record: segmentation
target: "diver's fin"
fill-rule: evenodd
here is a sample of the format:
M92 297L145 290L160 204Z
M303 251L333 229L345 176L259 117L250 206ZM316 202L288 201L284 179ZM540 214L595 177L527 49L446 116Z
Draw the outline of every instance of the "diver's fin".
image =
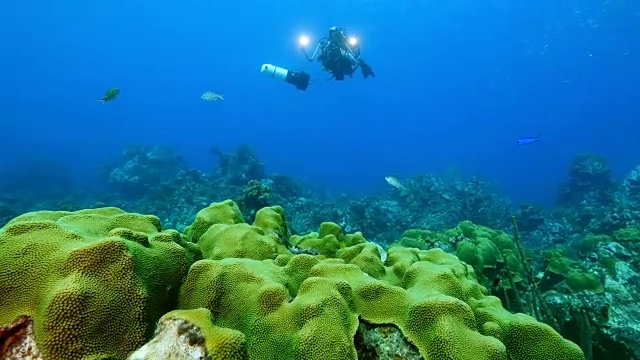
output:
M359 61L361 69L363 76L365 79L370 76L375 77L375 73L373 72L372 68L361 59L359 59Z

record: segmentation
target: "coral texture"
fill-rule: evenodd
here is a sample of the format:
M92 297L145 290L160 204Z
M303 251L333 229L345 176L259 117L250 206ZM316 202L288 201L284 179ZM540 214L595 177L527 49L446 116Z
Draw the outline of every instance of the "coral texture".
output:
M117 208L102 208L73 212L61 212L43 211L24 214L10 221L0 232L0 303L0 324L10 324L24 314L33 318L35 339L44 358L58 359L109 358L124 358L133 350L143 344L153 332L157 320L175 306L175 298L183 278L199 250L181 240L180 234L173 230L161 231L159 219L153 216L127 213Z

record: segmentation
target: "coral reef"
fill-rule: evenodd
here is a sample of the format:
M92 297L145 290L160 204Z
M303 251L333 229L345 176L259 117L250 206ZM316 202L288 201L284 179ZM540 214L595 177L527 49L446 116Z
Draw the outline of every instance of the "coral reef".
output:
M528 203L521 203L518 211L516 217L517 215L520 230L523 234L527 234L537 230L543 225L544 225L546 220L542 209L538 206L534 204Z
M605 203L611 200L611 195L614 188L614 183L609 164L606 158L602 156L593 154L580 154L574 158L570 167L569 178L560 195L558 201L561 204L566 204L575 205L587 201L598 203Z
M218 156L218 162L216 170L217 177L225 180L228 185L241 186L252 180L260 180L266 177L263 164L258 159L252 148L248 145L241 145L236 149L234 153L226 153L217 148L212 148L212 153Z
M241 208L245 210L245 216L252 221L257 211L264 207L271 205L270 203L272 195L272 186L273 182L269 179L262 180L264 181L252 180L248 182L238 200L238 203Z
M637 308L637 294L640 294L640 267L637 260L638 246L638 230L634 228L627 228L616 231L612 236L604 235L585 235L577 254L569 254L562 249L547 251L547 264L549 276L541 283L547 300L552 306L555 318L559 319L562 333L580 344L587 354L591 354L594 359L611 358L640 359L640 346L637 340L640 336L640 312ZM574 279L569 278L573 273Z
M570 167L569 178L562 188L558 198L559 209L555 211L567 220L572 227L581 229L586 232L599 233L605 233L624 227L625 219L621 217L621 213L615 201L615 192L618 187L613 179L608 162L603 156L588 154L582 154L575 157Z
M619 190L616 195L617 209L618 215L627 221L627 224L640 227L640 166L638 166L630 172L627 177L623 180Z
M175 149L159 146L141 146L130 146L116 159L103 167L101 181L110 191L106 193L69 190L57 196L30 197L13 195L19 193L19 186L8 187L5 196L10 196L12 205L7 211L4 222L21 213L34 210L55 208L69 211L110 205L142 213L152 213L160 217L166 226L182 230L188 224L193 213L210 202L230 198L240 204L245 217L250 221L260 207L277 204L287 209L290 228L295 234L312 232L323 221L335 221L348 231L361 231L371 240L385 244L398 238L404 230L411 228L446 229L466 219L495 228L508 227L509 202L495 193L491 183L475 178L466 181L452 177L437 177L430 175L420 175L406 180L409 191L400 195L391 188L371 196L355 197L342 194L327 197L323 189L316 189L293 178L280 174L268 174L252 149L246 145L239 146L233 153L227 153L217 149L212 150L217 156L216 168L210 173L188 167Z
M554 209L543 209L535 204L524 203L515 208L485 179L425 174L401 180L406 190L391 188L366 196L329 193L282 174L268 174L252 148L243 145L230 154L214 149L218 161L213 172L209 173L188 167L174 148L139 146L129 148L102 172L102 185L108 184L109 193L72 187L66 169L50 159L24 168L18 163L5 170L20 176L5 176L0 183L0 226L28 211L54 208L71 217L78 209L116 207L142 214L155 214L168 231L174 239L192 262L203 252L209 261L224 261L230 258L276 263L286 269L285 258L305 255L319 260L350 263L354 260L344 256L346 249L354 249L360 270L381 282L390 270L395 250L386 251L386 247L453 253L473 268L475 279L510 312L523 312L548 325L583 349L587 359L624 357L640 360L638 313L634 299L640 291L640 166L619 182L614 179L605 157L589 154L578 155L572 163ZM403 345L407 339L398 325L368 323L361 317L354 343L359 356L412 356L420 350ZM0 349L8 354L31 350L35 358L52 351L39 342L44 309L12 313L1 325L0 336L8 347ZM163 318L157 344L148 344L146 357L170 343L191 354L203 354L203 343L190 343L209 328L183 314L179 317ZM68 284L81 278L72 269L62 275L59 265L75 248L69 244L52 249L57 260L48 261L54 270L47 281L65 278ZM117 238L127 244L139 237L101 231L98 238L64 224L64 228L88 240L81 246L96 247L95 242ZM147 319L137 324L147 330L137 343L153 335L153 322ZM42 169L52 176L52 186L41 192ZM179 329L189 329L183 337L172 336ZM33 290L34 297L55 289ZM180 300L174 297L169 308L174 309ZM135 264L146 256L132 255ZM217 314L213 312L212 326L217 326ZM130 278L144 277L143 273L135 272ZM298 290L288 290L293 301ZM3 231L16 226L14 219ZM147 234L150 244L157 235ZM137 254L128 248L122 253ZM59 221L47 218L33 221ZM164 309L153 317L164 315Z
M122 153L122 157L118 162L106 165L103 170L108 176L109 183L114 190L124 195L131 197L145 192L154 188L158 185L174 179L177 173L181 170L186 169L186 164L180 155L172 147L158 146L131 146Z
M0 324L10 324L24 315L32 317L36 343L45 358L66 359L80 359L95 356L123 358L134 348L142 345L153 331L156 321L166 312L173 308L179 287L191 263L200 256L198 247L184 241L176 230L161 231L160 220L153 216L127 213L115 208L101 208L74 212L44 211L24 214L10 221L0 232L0 293L4 294L0 299Z
M217 327L213 325L213 316L209 310L201 308L194 310L174 310L164 315L160 320L153 339L128 357L128 360L178 359L183 360L246 359L244 334L231 329Z
M174 230L162 230L158 217L124 212L116 208L87 209L75 212L41 211L18 216L0 230L0 292L12 295L1 300L0 324L14 325L23 315L33 319L34 342L45 358L68 359L110 358L151 359L157 358L214 359L357 359L359 350L370 355L379 351L381 360L391 352L420 354L424 359L585 359L579 346L562 338L554 329L525 314L515 314L503 309L499 299L487 294L487 289L478 283L474 268L438 248L424 250L395 246L385 251L378 245L365 240L361 233L345 234L336 223L323 223L318 232L303 236L290 236L281 206L264 207L256 212L253 223L248 225L235 201L227 200L202 208L183 236ZM317 250L317 255L291 253L291 243ZM484 230L470 225L461 225L470 233ZM386 326L388 336L381 336L379 326Z
M253 226L239 221L239 211L231 204L213 204L202 212L208 214L208 221L198 219L190 229L199 229L192 238L202 247L204 258L193 265L181 290L179 304L180 309L208 309L214 314L213 325L237 330L245 335L248 357L258 359L291 359L320 357L340 359L357 358L353 338L358 327L358 318L377 324L395 324L424 357L430 359L454 358L459 359L534 359L553 355L567 359L582 359L583 355L577 346L562 339L553 329L523 314L515 315L503 310L498 299L485 294L486 290L476 282L473 269L440 249L424 250L395 247L389 249L387 261L383 264L378 247L365 241L361 235L344 235L337 224L325 223L318 233L290 241L316 248L322 255L292 255L274 233L283 233L285 224L281 207L263 208L257 214ZM240 341L226 350L241 349L245 344ZM204 232L204 224L211 224Z

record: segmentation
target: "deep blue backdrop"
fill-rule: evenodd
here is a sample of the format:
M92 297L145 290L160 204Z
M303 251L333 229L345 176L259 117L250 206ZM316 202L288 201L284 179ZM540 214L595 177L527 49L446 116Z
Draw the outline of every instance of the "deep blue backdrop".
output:
M158 144L175 146L195 165L209 170L213 159L208 151L211 145L230 150L240 143L253 144L269 171L286 173L335 190L365 192L385 186L383 176L393 174L403 177L424 172L456 171L463 175L480 175L496 180L514 200L553 201L558 184L565 179L571 157L580 152L596 152L608 156L619 178L640 163L639 115L640 111L640 4L636 1L569 0L509 1L297 1L143 1L139 0L81 1L23 0L0 3L0 124L2 160L5 164L17 158L46 155L69 163L79 181L86 181L101 164L131 144ZM263 62L306 71L323 80L318 63L307 64L297 49L297 38L302 32L317 40L332 25L344 26L359 34L363 53L376 72L376 78L364 80L358 76L341 83L318 81L305 92L259 75ZM95 101L111 86L123 89L118 100L104 105ZM544 133L544 142L530 146L515 146L516 137ZM199 98L206 89L224 93L225 102L207 103Z

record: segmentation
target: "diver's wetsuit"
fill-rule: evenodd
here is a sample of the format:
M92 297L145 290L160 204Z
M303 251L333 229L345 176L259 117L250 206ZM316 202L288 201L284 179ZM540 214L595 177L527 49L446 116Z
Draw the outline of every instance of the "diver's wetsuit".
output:
M344 33L344 29L339 29L332 27L329 31L329 36L318 43L318 48L320 52L318 59L326 70L331 72L333 76L336 80L342 80L347 76L351 77L357 68L360 67L365 79L370 76L375 76L370 66L364 62L360 56L360 51L358 46L349 46L347 37Z
M357 66L356 62L349 57L338 45L330 42L325 45L319 58L322 63L324 68L331 72L336 80L343 80L346 75L351 77Z

